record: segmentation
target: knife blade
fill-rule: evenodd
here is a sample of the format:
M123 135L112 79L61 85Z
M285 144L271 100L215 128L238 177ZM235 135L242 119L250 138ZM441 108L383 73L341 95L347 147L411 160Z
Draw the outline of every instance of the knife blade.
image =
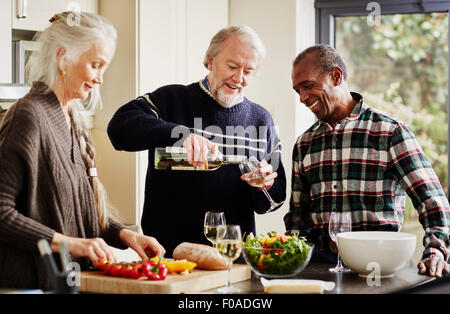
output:
M53 253L51 251L48 241L44 239L38 241L38 248L42 257L44 261L44 264L46 268L49 275L54 277L55 278L57 277L59 272L58 271L56 263L54 259Z
M63 241L62 241L59 246L59 251L61 262L63 272L67 271L67 268L70 262L70 259L68 250L68 246L67 242Z

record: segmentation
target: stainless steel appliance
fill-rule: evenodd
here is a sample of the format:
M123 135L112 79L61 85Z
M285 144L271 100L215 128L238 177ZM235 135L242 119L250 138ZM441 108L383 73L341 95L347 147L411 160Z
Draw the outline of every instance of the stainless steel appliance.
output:
M31 52L35 51L39 49L39 45L37 42L24 40L13 41L13 76L12 80L14 84L25 84L27 80L25 70L25 66L28 59L31 53Z

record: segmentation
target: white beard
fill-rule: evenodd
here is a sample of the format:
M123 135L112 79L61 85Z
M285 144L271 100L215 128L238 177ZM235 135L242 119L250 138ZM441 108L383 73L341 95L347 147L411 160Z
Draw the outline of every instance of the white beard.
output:
M223 87L221 87L216 91L215 96L216 100L222 107L226 108L230 108L239 103L243 101L244 97L244 95L243 91L240 93L236 95L226 95L223 91Z

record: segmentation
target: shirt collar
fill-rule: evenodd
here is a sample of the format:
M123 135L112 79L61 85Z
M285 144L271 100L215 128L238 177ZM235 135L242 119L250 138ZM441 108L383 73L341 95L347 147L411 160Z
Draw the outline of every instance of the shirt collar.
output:
M206 93L212 98L215 100L215 99L211 92L210 91L210 86L208 81L207 76L202 80L200 80L199 84L202 90Z
M366 110L366 105L363 99L362 95L359 94L354 92L351 92L351 94L353 98L357 103L354 107L352 111L344 120L348 120L350 121L358 119L362 113Z
M209 81L208 83L207 75L201 82L202 85L209 91L210 91Z
M351 95L353 98L357 103L354 107L349 115L338 123L340 123L343 121L353 121L358 119L361 115L367 108L367 104L364 101L363 96L355 92L351 92ZM324 125L328 125L328 123L324 121L318 120L313 130L317 130L320 126Z
M206 93L213 99L217 102L217 101L211 92L209 83L207 77L207 75L204 79L199 81L199 84L202 90ZM244 98L240 103L236 104L230 108L221 108L225 109L230 110L228 109L234 108L240 105L245 103L246 98L244 96Z

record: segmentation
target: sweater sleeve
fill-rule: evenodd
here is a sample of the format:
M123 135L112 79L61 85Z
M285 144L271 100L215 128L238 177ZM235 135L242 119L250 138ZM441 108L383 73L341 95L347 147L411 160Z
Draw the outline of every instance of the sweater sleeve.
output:
M122 243L119 237L120 232L126 227L112 219L109 219L108 226L107 230L104 231L101 236L105 241L107 244L120 249L125 249L128 247Z
M36 155L39 149L39 140L40 136L39 127L39 119L33 118L32 113L16 112L14 105L8 113L0 130L0 241L6 244L25 250L36 252L38 251L37 242L42 239L46 239L50 244L56 231L26 216L29 204L25 201L18 201L23 199L23 195L27 193L27 175L28 171L33 171L31 162L37 159Z
M108 126L107 131L110 139L113 145L116 150L135 151L140 151L150 149L157 147L171 146L179 140L181 136L185 137L190 134L190 129L184 126L169 122L165 118L161 113L162 102L158 101L151 93L131 101L123 106L115 113Z

